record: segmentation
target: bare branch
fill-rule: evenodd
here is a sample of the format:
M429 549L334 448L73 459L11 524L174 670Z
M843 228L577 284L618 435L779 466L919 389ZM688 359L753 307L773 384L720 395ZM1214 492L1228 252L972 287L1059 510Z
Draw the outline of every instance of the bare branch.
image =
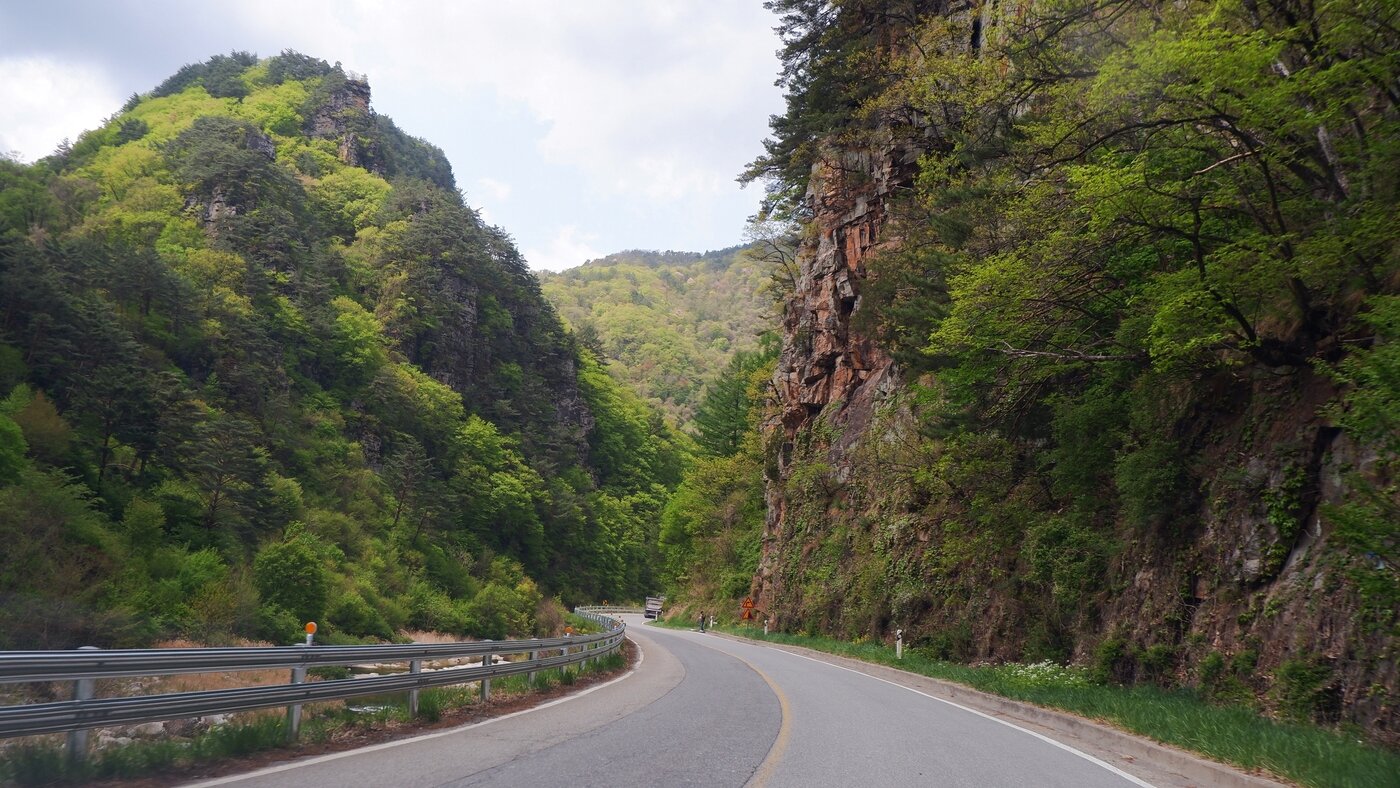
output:
M1094 354L1077 351L1047 351L1016 348L1003 341L1004 348L998 351L1009 357L1016 358L1049 358L1065 361L1107 362L1122 361L1141 362L1147 357L1143 353L1121 354Z

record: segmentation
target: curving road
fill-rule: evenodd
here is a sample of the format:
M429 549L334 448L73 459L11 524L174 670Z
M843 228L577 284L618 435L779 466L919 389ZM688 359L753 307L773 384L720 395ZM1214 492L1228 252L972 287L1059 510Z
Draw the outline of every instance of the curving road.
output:
M695 632L643 627L640 617L629 617L629 636L642 648L642 663L623 677L534 709L464 727L332 755L298 760L249 774L200 783L258 788L274 786L686 786L897 786L1060 786L1082 788L1193 784L1171 770L1099 749L1103 760L1033 730L1034 723L1016 724L924 693L915 677L877 670L870 673L780 649Z

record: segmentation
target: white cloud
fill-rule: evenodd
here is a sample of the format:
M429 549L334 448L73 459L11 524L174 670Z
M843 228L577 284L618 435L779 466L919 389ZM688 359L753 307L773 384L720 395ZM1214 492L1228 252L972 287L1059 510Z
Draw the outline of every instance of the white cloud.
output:
M478 195L494 202L503 202L509 199L512 189L511 184L489 177L481 177L476 179Z
M781 93L771 84L777 71L775 17L754 0L586 0L421 0L407 5L380 0L253 0L207 7L176 0L152 0L136 4L89 4L76 0L7 4L0 0L0 148L18 148L27 159L45 155L64 136L74 137L114 111L131 91L147 91L182 64L238 48L269 56L287 47L334 61L370 77L377 107L406 130L443 148L471 202L491 221L499 221L542 261L550 259L561 226L572 224L598 234L591 243L608 248L716 248L734 242L757 199L753 190L741 193L733 179L762 149L768 115L783 111Z
M597 240L597 236L590 233L580 234L577 225L566 225L557 230L548 247L542 250L530 248L524 249L522 254L534 270L559 271L580 265L588 260L598 258L604 255L591 245Z
M32 161L52 152L63 138L76 139L80 133L99 124L103 118L116 110L122 102L120 94L102 72L86 65L63 63L47 58L0 58L0 152L15 151L23 161Z
M349 6L257 0L238 6L248 27L270 37L277 30L299 30L302 51L334 53L350 68L367 73L372 84L427 82L457 93L457 100L482 88L523 107L546 129L536 143L537 155L578 168L600 194L630 194L674 202L684 197L733 191L733 178L760 149L768 113L781 111L781 98L771 83L775 74L773 16L749 0L708 0L702 3L595 0L565 3L552 0L475 1L414 5L411 12L373 0L362 0Z

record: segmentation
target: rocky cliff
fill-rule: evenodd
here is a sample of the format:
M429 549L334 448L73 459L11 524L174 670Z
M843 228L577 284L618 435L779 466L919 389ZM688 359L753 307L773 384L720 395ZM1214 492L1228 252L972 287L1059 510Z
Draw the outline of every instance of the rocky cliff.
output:
M775 569L784 552L795 547L784 538L785 506L782 482L792 472L794 444L820 418L839 428L840 439L830 446L829 456L839 478L848 478L852 470L851 445L864 436L878 408L899 385L899 373L890 355L873 340L852 329L852 317L861 304L860 290L869 273L865 263L882 242L887 219L887 203L896 187L907 186L915 172L918 149L890 145L876 149L833 153L829 159L815 166L806 199L811 228L798 251L799 276L783 311L783 342L773 381L778 407L775 418L766 426L777 475L767 487L767 515L756 592L759 600L775 600L783 596L783 576Z
M776 404L763 428L767 455L766 520L753 594L780 628L888 639L894 629L936 657L966 660L1066 660L1092 667L1104 680L1194 686L1210 697L1253 702L1280 716L1359 724L1378 740L1396 743L1400 727L1394 568L1387 557L1395 536L1394 458L1383 432L1344 431L1343 343L1369 348L1378 338L1355 318L1358 294L1331 307L1329 335L1318 341L1308 308L1299 320L1260 324L1257 331L1304 349L1311 361L1284 367L1261 356L1203 360L1192 370L1125 353L1123 373L1101 373L1104 355L994 343L979 356L964 350L962 391L1011 391L1021 358L1076 361L1036 379L1012 404L982 409L945 396L948 385L936 363L912 372L895 364L896 349L869 332L872 288L887 261L917 242L945 244L921 226L939 195L929 192L919 166L945 137L931 115L908 113L863 133L832 133L807 180L799 278L784 307L784 342L773 380ZM1002 305L1026 278L1059 276L1049 268L987 285L972 295ZM968 22L975 51L987 20ZM978 364L988 377L968 383L966 377ZM939 312L950 297L946 291L926 311Z
M1116 526L1113 551L1073 620L1047 623L1039 586L1015 579L1032 574L1028 546L1013 539L972 539L973 550L950 534L915 485L891 481L890 465L927 459L899 455L899 447L915 441L908 385L887 350L852 327L871 255L898 243L898 227L888 221L890 192L912 175L912 154L893 149L844 157L844 163L863 167L862 191L850 188L851 178L825 169L813 179L813 239L801 249L802 276L784 314L784 343L774 380L778 409L766 428L770 455L766 523L754 595L780 626L885 638L896 626L945 657L981 660L1017 660L1057 653L1102 668L1116 680L1221 685L1221 693L1260 697L1272 704L1302 694L1316 719L1360 722L1382 740L1395 740L1398 642L1350 579L1358 570L1386 571L1384 558L1349 556L1324 510L1345 506L1356 494L1357 474L1373 473L1380 458L1375 445L1361 445L1338 430L1321 409L1339 393L1333 381L1308 371L1281 377L1269 372L1214 377L1191 390L1162 393L1182 408L1179 437L1194 459L1176 490L1184 516L1171 529ZM1012 498L1026 492L1011 484L1005 491Z

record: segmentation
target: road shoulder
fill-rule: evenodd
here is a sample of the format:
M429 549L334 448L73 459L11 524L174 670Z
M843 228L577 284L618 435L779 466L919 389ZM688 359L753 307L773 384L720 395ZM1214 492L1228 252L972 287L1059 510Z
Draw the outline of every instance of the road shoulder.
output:
M1270 777L1248 774L1235 768L1168 745L1161 744L1099 722L1068 713L989 694L958 684L898 669L807 648L739 637L720 632L710 632L715 636L738 642L765 646L869 675L1013 724L1048 737L1102 760L1128 773L1162 788L1193 788L1197 786L1219 786L1223 788L1275 788L1292 785Z

